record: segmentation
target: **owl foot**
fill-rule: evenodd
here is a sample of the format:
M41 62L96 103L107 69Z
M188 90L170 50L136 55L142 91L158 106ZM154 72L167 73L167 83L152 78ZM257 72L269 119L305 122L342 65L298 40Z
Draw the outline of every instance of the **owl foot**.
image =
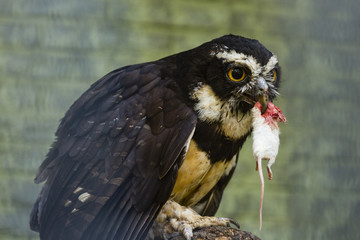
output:
M196 228L214 226L229 226L232 224L238 228L240 228L239 224L235 221L229 218L210 217L206 216L201 216L191 208L182 206L174 201L169 200L163 207L158 216L155 223L153 229L156 225L158 229L162 229L162 236L165 240L170 236L174 235L179 234L183 235L187 240L190 240L193 236L193 230Z

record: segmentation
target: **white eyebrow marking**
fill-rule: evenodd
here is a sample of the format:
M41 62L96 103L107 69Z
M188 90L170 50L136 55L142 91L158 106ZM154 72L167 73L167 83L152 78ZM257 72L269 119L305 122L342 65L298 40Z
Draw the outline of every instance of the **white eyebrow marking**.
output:
M272 70L278 62L277 56L275 55L273 55L268 61L266 65L265 64L264 72L265 74Z
M226 136L233 139L238 139L243 136L250 131L251 125L251 118L250 114L245 114L239 113L234 115L232 114L226 114L231 112L232 106L237 101L232 98L228 101L224 102L217 96L210 86L206 84L202 84L195 88L190 97L197 102L194 107L195 111L197 111L199 119L206 122L213 122L220 121L221 123L220 129L224 134ZM243 120L239 123L239 116Z
M256 60L253 56L251 56L241 53L236 52L235 50L231 50L230 52L224 51L217 53L216 56L219 59L223 59L224 62L232 62L247 66L251 71L253 76L256 76L260 74L262 70L261 66Z

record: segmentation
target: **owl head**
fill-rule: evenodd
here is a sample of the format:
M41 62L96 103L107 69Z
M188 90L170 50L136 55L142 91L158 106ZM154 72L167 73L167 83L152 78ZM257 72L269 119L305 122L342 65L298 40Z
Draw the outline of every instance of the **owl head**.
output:
M277 57L263 46L259 41L238 36L232 35L227 35L203 44L201 46L177 55L177 66L181 66L176 74L179 84L186 87L186 93L189 93L190 98L194 103L194 108L198 113L200 120L208 122L231 122L235 118L238 122L247 119L243 117L250 115L250 110L258 100L261 104L263 113L266 110L268 101L273 101L278 94L281 73Z

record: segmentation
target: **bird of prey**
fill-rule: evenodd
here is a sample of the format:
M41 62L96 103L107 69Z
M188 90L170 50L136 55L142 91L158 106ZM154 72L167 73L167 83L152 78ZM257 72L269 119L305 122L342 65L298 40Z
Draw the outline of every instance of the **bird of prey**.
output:
M228 224L230 219L212 217L218 209L224 189L233 175L237 161L236 156L252 130L251 110L256 102L260 102L264 111L267 107L267 102L277 97L280 80L280 69L277 57L256 40L233 35L227 35L202 44L198 47L156 61L122 67L109 73L93 84L67 111L56 132L56 139L38 171L35 183L45 182L31 213L30 222L31 229L39 232L42 239L145 239L153 226L169 220L173 229L181 232L186 238L191 239L193 227Z

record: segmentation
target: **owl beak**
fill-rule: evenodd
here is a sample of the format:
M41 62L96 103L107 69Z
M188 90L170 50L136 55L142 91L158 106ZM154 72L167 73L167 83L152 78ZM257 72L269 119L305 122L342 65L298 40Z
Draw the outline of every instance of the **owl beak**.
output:
M264 114L268 107L268 104L267 95L262 95L260 96L259 96L258 100L261 104L262 108L261 106L261 114Z
M257 99L261 104L262 108L261 109L261 114L264 114L267 109L268 105L268 86L264 78L263 77L259 77L257 82L257 86L258 90Z

